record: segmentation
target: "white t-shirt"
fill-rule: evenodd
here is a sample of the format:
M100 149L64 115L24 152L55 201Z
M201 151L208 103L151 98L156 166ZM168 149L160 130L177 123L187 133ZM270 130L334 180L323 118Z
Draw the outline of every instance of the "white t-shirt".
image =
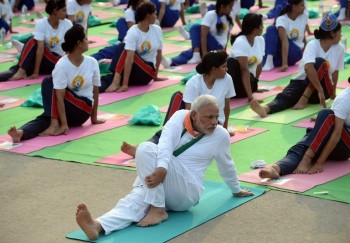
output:
M287 14L278 17L276 21L276 27L282 27L285 29L288 39L292 40L300 49L304 48L304 42L303 42L305 34L305 29L308 22L308 17L307 13L304 12L304 13L300 15L294 20L290 19Z
M64 89L68 87L71 90L76 94L81 97L85 97L93 101L93 90L94 86L100 86L100 74L98 62L93 58L89 56L84 55L84 59L80 66L78 67L72 64L69 60L67 54L58 61L52 73L54 89Z
M148 62L152 62L155 66L156 61L157 51L162 49L163 45L162 44L162 33L161 28L157 25L153 25L155 24L149 26L148 32L144 32L139 29L137 25L134 25L129 29L125 38L125 50L129 50L134 51L140 55L142 59Z
M224 108L225 106L225 99L233 97L236 95L232 79L230 75L226 74L224 78L216 80L212 88L210 89L207 87L201 74L195 74L191 79L187 81L185 88L183 96L183 101L187 103L192 104L197 97L201 95L208 94L213 95L216 99L219 105L220 110L219 113L219 120L222 125L225 120Z
M338 95L336 97L333 103L331 108L334 112L335 116L343 120L345 120L345 124L346 126L350 126L350 87L348 87L342 92Z
M87 30L88 24L88 19L89 15L91 12L91 5L89 4L79 5L77 1L75 0L67 0L67 15L70 16L74 15L74 20L76 24L79 24L83 26L85 31Z
M4 0L4 3L1 3L0 1L0 16L4 16L4 20L9 24L10 24L10 21L13 16L14 18L14 14L13 14L11 6L8 0Z
M159 0L160 3L164 3L172 10L176 10L180 11L181 9L181 4L185 2L185 0Z
M232 46L231 51L229 56L234 58L239 57L247 57L248 61L248 64L249 72L253 74L254 78L256 75L256 71L257 67L262 61L263 57L265 54L265 42L264 37L260 36L255 37L253 46L250 45L245 35L241 35L236 39Z
M224 26L222 33L217 33L216 26L218 20L218 16L215 11L216 10L210 10L212 11L208 11L203 18L201 25L203 25L209 27L209 33L213 35L218 42L225 48L227 43L228 37L228 32L231 30L232 26L230 26L230 25L226 17L227 16L221 16L221 20Z
M55 52L61 56L65 56L65 52L62 50L61 45L64 41L64 36L67 30L71 28L72 24L70 20L66 19L62 20L59 20L59 24L57 29L52 28L52 27L49 23L47 17L41 19L36 22L35 29L33 33L34 37L35 40L39 41L43 41L46 47L48 47L51 52Z
M295 79L300 80L304 80L306 77L305 69L304 68L305 64L310 63L315 63L316 58L322 58L326 61L328 65L329 77L333 83L332 77L332 73L336 71L343 70L344 68L344 47L340 44L335 44L331 46L327 52L324 52L320 44L320 40L314 39L307 44L303 53L302 62L300 66L299 72L295 78Z
M241 2L240 0L236 0L235 2L234 0L234 4L231 12L230 15L233 20L234 22L234 20L236 17L236 16L240 14L241 6Z
M218 125L212 134L205 135L205 136L182 153L176 157L172 155L176 149L194 138L188 133L186 133L181 137L184 127L183 123L186 116L190 111L186 110L180 110L175 112L163 128L158 146L157 163L158 167L162 167L167 169L170 162L175 163L180 163L188 169L188 172L192 174L195 182L203 185L205 172L214 158L220 175L233 193L237 193L241 191L239 181L237 177L237 172L230 151L230 138L228 132L220 125Z
M132 7L129 7L126 11L125 9L124 17L127 23L128 22L136 23L135 16L135 10L132 9Z

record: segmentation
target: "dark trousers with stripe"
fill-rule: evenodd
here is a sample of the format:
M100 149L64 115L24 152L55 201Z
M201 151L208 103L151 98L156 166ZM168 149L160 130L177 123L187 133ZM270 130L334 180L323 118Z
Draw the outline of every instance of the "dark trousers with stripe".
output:
M25 140L33 138L37 136L42 132L49 127L51 118L58 118L57 105L55 92L53 86L52 77L48 77L43 80L41 87L42 92L44 111L43 113L33 120L18 128L23 131L23 135L22 140ZM65 98L64 102L67 121L69 127L80 126L84 123L90 118L92 110L92 101L85 97L80 97L76 95L72 90L66 89Z
M145 85L152 81L155 77L155 69L153 63L144 61L139 55L135 52L134 58L129 79L129 86ZM113 74L104 76L101 79L101 85L99 89L100 93L104 92L109 86L112 83L114 74L115 73L120 74L123 78L124 66L127 52L124 48L126 43L121 43L117 45L117 47L114 56L110 65L110 70ZM122 77L121 80L122 82Z
M333 111L329 109L322 109L318 114L315 124L314 128L308 128L304 137L296 144L288 150L287 155L276 163L281 169L281 175L285 175L291 173L296 169L305 153L308 148L311 148L315 153L314 159L317 159L321 153L325 145L328 141L333 131L334 127L335 120L335 116ZM347 160L350 156L350 128L344 127L341 134L340 139L336 146L330 154L327 159L336 161L340 161Z
M37 42L34 38L30 38L23 47L18 65L24 69L25 70L26 70L27 75L32 75L35 67L35 62L37 46ZM48 48L44 47L44 52L42 61L41 61L39 73L42 74L51 74L57 62L61 57L61 56L55 53L52 53Z
M183 96L182 92L178 91L172 95L168 109L164 120L163 127L166 123L175 112L182 109L185 109L185 104L183 101ZM153 136L153 137L148 140L149 141L158 145L160 136L161 136L162 130L158 130Z
M310 89L315 91L312 94L309 99L309 103L314 104L320 103L317 91L307 77L305 80L291 80L289 84L285 87L283 91L276 96L274 100L267 104L270 109L270 114L275 113L289 108L294 106L299 100L307 87L312 88ZM315 67L317 71L319 80L323 90L326 99L329 98L333 91L333 85L329 77L327 64L324 59L320 58L316 58Z
M231 75L233 81L234 87L236 94L235 98L238 98L247 97L247 94L243 84L242 78L240 65L236 58L229 57L227 60L227 66L228 70L227 73ZM259 80L254 77L250 72L250 83L252 91L252 92L256 92L258 89L258 82Z

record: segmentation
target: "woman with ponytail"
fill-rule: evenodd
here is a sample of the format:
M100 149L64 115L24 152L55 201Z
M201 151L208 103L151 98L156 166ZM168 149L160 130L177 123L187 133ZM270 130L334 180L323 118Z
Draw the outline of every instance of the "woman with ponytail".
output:
M228 60L228 72L232 77L236 92L236 97L238 98L247 97L249 102L254 99L253 93L258 90L258 85L259 77L261 73L262 65L261 65L264 54L265 42L264 38L261 36L264 28L263 26L262 15L253 13L249 13L244 18L242 24L242 31L237 35L231 37L232 47L230 53L230 57Z
M201 60L201 56L204 57L207 52L214 50L225 50L227 45L228 38L230 31L233 26L233 22L230 15L235 0L216 0L215 10L208 11L205 15L201 24L195 24L191 27L190 32L190 37L192 44L192 48L188 50L183 52L178 56L170 59L166 58L162 58L162 65L167 68L171 66L175 66L185 64L187 63L192 64L199 63Z
M66 5L65 0L49 0L46 6L45 11L49 16L41 19L36 22L35 29L33 33L35 35L27 41L22 50L18 65L11 67L10 70L0 74L0 81L17 80L27 78L34 79L38 78L39 74L50 74L58 60L65 54L61 47L65 33L73 24L66 17Z
M266 117L269 114L275 113L291 107L298 110L305 108L308 103L317 104L319 102L324 109L326 106L325 100L329 98L335 99L336 95L336 88L338 79L339 71L344 69L344 47L339 43L341 39L341 25L338 21L335 15L331 13L327 13L323 18L320 27L314 31L315 39L309 42L306 46L301 63L299 72L295 78L291 80L288 86L280 93L276 96L274 100L267 104L262 106L257 102L253 100L251 103L251 108L262 117Z
M98 87L100 84L100 77L98 64L96 60L91 57L82 54L88 50L88 43L84 29L81 25L75 24L72 28L67 31L64 37L64 42L61 47L67 54L58 61L52 73L52 77L45 78L42 83L42 92L44 111L40 116L24 125L18 129L12 126L8 131L14 143L33 138L39 135L44 136L68 134L69 127L80 126L90 118L92 124L100 124L105 122L97 118L98 96L99 98Z
M305 39L305 31L307 27L308 18L308 14L305 10L305 0L288 0L284 3L284 7L274 25L269 26L266 30L265 39L265 51L266 55L264 59L263 71L270 71L275 67L279 67L278 71L282 72L287 71L288 67L293 65L299 61L302 57L302 53L306 42Z

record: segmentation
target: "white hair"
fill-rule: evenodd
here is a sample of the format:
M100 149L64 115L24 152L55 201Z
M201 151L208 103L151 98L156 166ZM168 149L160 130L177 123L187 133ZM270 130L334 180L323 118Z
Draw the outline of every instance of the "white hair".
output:
M191 105L191 111L195 111L198 112L200 111L202 107L213 105L214 106L219 107L219 106L215 97L211 95L206 94L204 95L198 96L193 102Z

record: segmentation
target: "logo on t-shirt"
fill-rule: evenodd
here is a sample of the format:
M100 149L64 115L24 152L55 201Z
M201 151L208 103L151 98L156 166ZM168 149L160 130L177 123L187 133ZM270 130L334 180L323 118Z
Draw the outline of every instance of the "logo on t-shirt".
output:
M76 15L76 23L81 24L85 18L85 13L83 11L79 11Z
M253 56L249 58L248 61L248 67L251 67L257 64L258 60L256 56Z
M139 55L141 56L146 54L149 53L152 47L151 43L149 41L145 41L141 44L140 51Z
M50 48L55 48L58 44L60 40L59 39L57 36L53 36L49 39L49 43L48 43Z
M289 38L294 41L298 40L299 36L299 30L297 29L292 29L292 32L291 30Z
M72 81L72 89L74 92L78 92L82 87L84 84L84 77L80 75L77 75Z

